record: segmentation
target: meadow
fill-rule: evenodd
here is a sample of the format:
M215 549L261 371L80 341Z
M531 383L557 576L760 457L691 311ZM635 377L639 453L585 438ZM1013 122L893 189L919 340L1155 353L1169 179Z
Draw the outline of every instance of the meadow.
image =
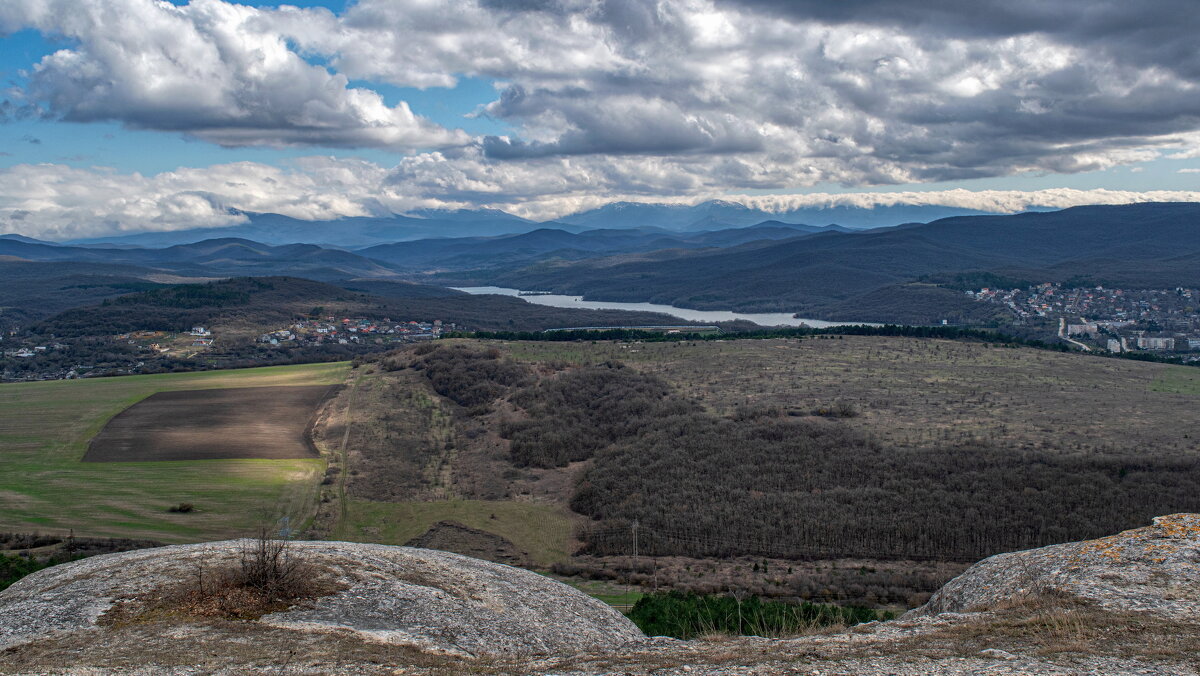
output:
M331 539L401 545L422 534L439 521L449 520L502 537L529 554L532 561L536 566L545 568L568 559L577 545L572 535L572 518L564 508L552 505L509 501L457 500L439 500L427 502L386 502L350 499L341 526L332 534Z
M671 343L563 343L509 342L498 345L518 360L595 364L615 359L665 379L683 395L701 402L711 413L727 416L754 409L806 413L843 402L858 414L845 422L893 447L918 448L937 443L988 443L1015 450L1108 451L1139 447L1159 457L1189 457L1200 450L1200 418L1195 415L1200 393L1200 368L1132 361L976 342L894 337L838 336L822 339Z
M39 532L85 536L148 538L168 542L202 541L252 534L264 527L273 527L285 516L294 527L310 518L315 509L316 485L324 471L325 461L319 458L278 460L238 459L157 462L82 463L89 442L114 415L157 392L185 390L341 384L350 370L349 363L326 363L251 369L0 385L0 531ZM167 510L184 502L193 505L195 510L185 514Z

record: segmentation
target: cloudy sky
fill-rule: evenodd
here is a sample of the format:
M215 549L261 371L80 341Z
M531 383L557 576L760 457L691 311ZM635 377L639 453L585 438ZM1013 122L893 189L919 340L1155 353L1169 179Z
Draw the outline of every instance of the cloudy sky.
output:
M221 0L2 0L0 15L0 230L52 237L229 224L231 208L315 218L399 213L418 208L499 208L540 220L618 200L693 202L720 196L767 206L912 202L1012 210L1038 205L1200 198L1200 19L1194 0L839 0L374 0L238 4Z

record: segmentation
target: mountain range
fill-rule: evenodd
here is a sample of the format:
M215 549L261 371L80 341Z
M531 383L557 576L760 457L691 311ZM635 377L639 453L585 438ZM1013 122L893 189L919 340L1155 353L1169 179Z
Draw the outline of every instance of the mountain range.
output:
M1054 212L999 216L965 216L853 234L829 232L775 241L756 241L715 250L675 250L574 261L550 261L468 281L525 289L552 291L611 301L645 301L704 309L739 309L745 311L793 311L824 318L860 320L901 320L894 312L878 313L890 305L905 306L909 322L913 319L911 298L920 295L933 312L922 317L929 322L941 314L978 309L957 291L937 289L942 303L934 303L931 290L913 287L927 276L966 271L993 271L1046 281L1068 281L1119 286L1200 286L1200 205L1193 202L1079 207ZM444 273L441 278L452 282L456 276Z
M66 261L132 265L153 268L179 275L202 277L285 275L301 276L317 280L334 280L350 278L395 276L395 271L386 265L346 251L324 248L309 244L291 244L275 246L237 238L221 238L157 249L143 248L108 248L43 244L11 239L0 239L0 254L32 261Z
M654 229L682 233L729 229L773 221L789 224L839 225L851 229L873 228L983 212L944 206L896 205L870 208L841 206L803 208L774 212L749 207L733 202L714 200L692 205L618 202L551 220L538 222L493 209L467 210L415 210L403 215L345 218L330 220L303 220L278 214L237 212L232 215L246 219L241 224L212 228L197 228L75 239L61 243L80 246L163 247L213 239L240 238L277 246L301 242L329 247L353 249L397 242L434 238L485 237L524 233L541 227L578 233L590 229Z
M486 238L442 238L379 245L355 251L360 255L410 270L428 271L442 269L502 268L551 258L561 260L578 260L613 254L675 249L694 249L728 247L755 241L786 239L825 232L849 231L838 226L820 227L787 224L775 221L766 221L752 226L698 232L678 233L654 227L588 230L576 233L554 228L542 228L521 234Z
M227 237L157 248L120 245L48 243L21 236L0 236L0 278L8 284L31 284L44 291L47 283L29 281L30 274L83 276L58 288L80 287L81 298L107 297L146 283L170 283L179 279L285 275L354 286L375 295L412 297L414 281L439 287L491 285L585 296L591 300L653 302L700 309L792 312L823 319L925 323L948 319L972 323L991 321L990 309L962 295L963 279L982 280L981 273L1016 280L1136 287L1200 286L1200 203L1166 203L1087 207L1003 216L961 216L866 230L765 221L746 226L701 231L675 230L660 227L594 228L579 224L548 228L527 221L519 234L427 239L386 243L352 250L297 243L277 244ZM727 218L746 211L741 205L713 204L706 216ZM438 212L442 220L474 221L475 212ZM42 292L20 295L27 310ZM285 237L287 223L273 220L277 237ZM447 297L443 289L422 296ZM37 263L58 265L38 272Z

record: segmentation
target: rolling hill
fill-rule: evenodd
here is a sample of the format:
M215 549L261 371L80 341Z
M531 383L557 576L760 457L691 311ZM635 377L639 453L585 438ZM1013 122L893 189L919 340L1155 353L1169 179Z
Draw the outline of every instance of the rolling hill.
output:
M162 270L181 275L211 277L257 275L292 275L327 281L350 278L395 276L395 272L385 264L367 259L350 252L324 248L309 244L268 245L244 239L224 238L172 246L160 249L83 247L40 244L7 239L0 240L0 255L9 255L32 261L65 261L132 265Z
M105 299L154 288L169 282L182 282L187 280L166 275L158 271L134 266L98 263L73 263L67 266L57 262L36 262L13 257L0 260L0 330L40 320L76 306L98 303Z
M407 270L458 270L503 268L547 259L578 260L622 253L646 252L667 249L693 249L732 246L754 241L784 239L830 231L825 228L768 221L753 226L683 234L656 228L616 229L599 229L575 233L553 228L543 228L520 234L485 238L446 238L394 243L358 250L357 254Z
M501 286L562 292L615 301L649 301L703 309L780 310L847 320L873 320L865 311L869 295L892 286L892 300L916 289L904 286L924 276L964 271L1009 271L1042 281L1064 281L1084 274L1113 284L1200 285L1200 268L1190 264L1200 252L1200 203L1173 203L1078 207L1055 212L997 216L965 216L856 234L826 233L774 242L755 242L718 250L668 251L650 255L608 257L577 262L549 262L494 275L484 281ZM855 310L860 298L864 311Z
M290 323L295 318L310 315L315 307L330 315L384 317L407 320L430 321L439 319L477 330L536 330L566 326L597 325L633 326L651 324L681 324L677 318L651 313L604 310L577 310L533 305L518 298L489 295L472 295L415 284L383 283L373 280L346 283L350 287L365 285L372 293L296 277L241 277L206 283L163 286L106 300L102 304L73 308L49 318L32 328L36 334L69 338L112 335L138 330L182 331L194 325L213 327L229 338L246 339Z
M196 228L165 232L151 232L74 240L67 244L115 244L160 247L191 243L211 239L238 238L278 245L300 242L339 247L363 247L383 243L435 237L488 236L522 232L538 227L536 223L497 210L457 211L423 210L408 216L362 217L309 221L276 214L245 213L246 223L216 228Z
M892 226L903 223L924 222L946 217L982 214L986 212L952 207L915 205L876 206L872 208L847 206L806 207L774 212L747 207L739 203L721 200L712 200L693 205L617 202L556 219L561 223L596 228L657 227L677 231L699 231L744 226L768 220L777 220L789 223L836 224L846 229L862 229Z

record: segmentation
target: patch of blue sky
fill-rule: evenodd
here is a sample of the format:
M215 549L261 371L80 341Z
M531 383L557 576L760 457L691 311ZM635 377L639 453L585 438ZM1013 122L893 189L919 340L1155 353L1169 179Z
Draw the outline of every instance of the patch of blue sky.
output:
M25 116L0 124L0 168L18 164L57 163L80 167L109 166L121 171L154 174L182 167L246 161L280 165L293 158L316 155L364 159L386 167L394 166L403 155L394 151L373 148L271 147L225 148L177 133L129 129L116 122L72 123ZM460 77L455 87L421 89L353 80L349 86L368 88L379 92L390 107L406 100L413 111L445 127L463 129L472 135L513 134L512 128L502 121L471 115L482 105L496 99L497 93L491 79ZM46 55L73 43L28 29L0 37L0 90L19 91L27 85L27 74ZM296 3L305 6L321 5L342 12L346 3L339 0L321 3ZM322 56L304 55L312 64L326 65ZM18 97L4 95L15 104L22 105ZM272 6L285 3L254 3Z
M22 74L32 71L35 64L41 61L43 57L61 49L69 47L74 43L64 39L44 36L37 31L28 29L5 35L0 35L0 78L4 89L25 84L27 78Z
M351 81L350 86L371 89L379 93L387 105L394 106L401 101L406 101L412 111L444 127L462 129L471 135L515 135L515 130L505 121L475 114L482 106L499 98L493 80L487 78L459 76L454 88L434 87L423 89L390 85L358 80Z
M110 167L122 173L138 172L146 176L188 167L199 167L246 161L285 167L291 159L310 156L331 155L343 159L363 159L385 167L395 166L402 156L396 152L374 149L334 149L315 147L247 147L227 148L174 133L122 128L120 124L113 122L76 123L36 120L19 120L0 125L0 167L28 164L53 163L81 168Z

